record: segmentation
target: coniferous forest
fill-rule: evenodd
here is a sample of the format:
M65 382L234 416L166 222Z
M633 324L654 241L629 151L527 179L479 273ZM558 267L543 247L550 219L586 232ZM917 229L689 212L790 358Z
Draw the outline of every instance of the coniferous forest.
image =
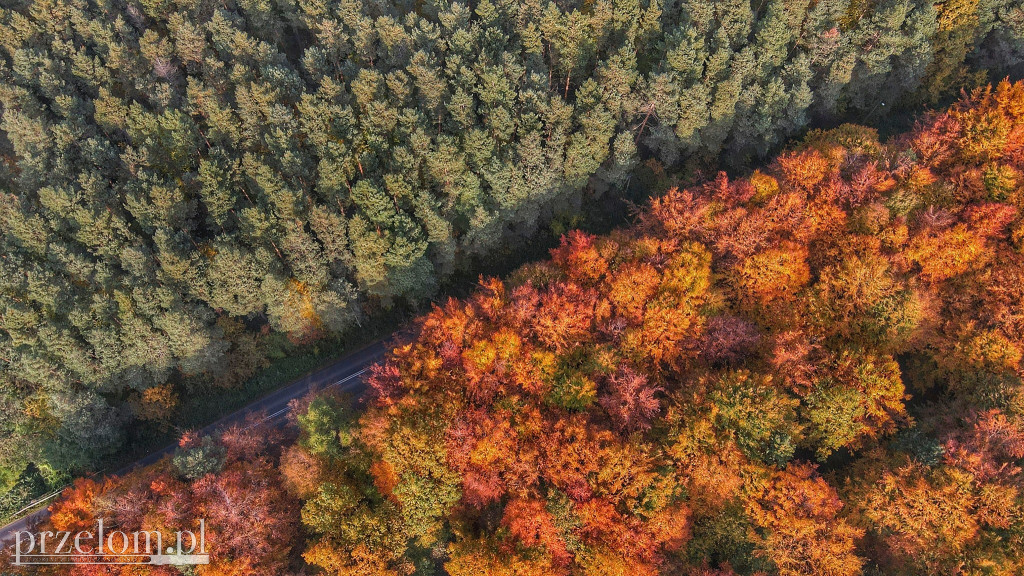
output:
M78 531L105 517L126 529L173 530L205 517L215 561L186 575L344 575L1009 575L1024 573L1024 88L1024 8L1019 0L483 0L470 2L355 0L4 0L0 6L0 519L77 476L102 470L155 428L182 437L176 455L121 478L79 478L50 509L48 526ZM291 427L229 428L213 437L181 429L196 402L215 406L278 361L324 342L355 336L398 309L421 314L393 340L387 360L372 368L367 395L314 394L292 404ZM456 283L554 242L549 258L519 267L503 279L482 276L471 295L451 299ZM40 568L43 574L179 574L181 569L85 566ZM601 233L572 230L598 221Z

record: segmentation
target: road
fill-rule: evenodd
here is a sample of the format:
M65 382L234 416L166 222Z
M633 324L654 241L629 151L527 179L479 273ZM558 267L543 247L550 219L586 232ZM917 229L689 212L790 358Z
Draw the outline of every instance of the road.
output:
M359 393L365 389L364 374L372 364L383 358L388 349L385 339L373 343L338 359L331 364L307 375L265 396L201 429L200 434L209 434L233 424L244 423L252 414L264 414L258 423L270 422L284 417L289 412L289 401L303 396L314 388L323 389L336 387L345 392ZM29 529L48 518L48 508L42 508L0 528L0 544L11 540L18 531ZM137 468L155 463L165 456L174 452L178 444L170 444L117 471L112 475L119 476ZM51 498L58 496L59 491L47 496Z

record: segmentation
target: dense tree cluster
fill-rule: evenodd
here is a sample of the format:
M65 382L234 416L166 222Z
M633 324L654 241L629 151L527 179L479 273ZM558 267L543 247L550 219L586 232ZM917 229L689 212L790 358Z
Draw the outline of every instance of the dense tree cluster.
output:
M133 554L137 532L140 551L162 554L178 546L177 531L196 534L196 543L186 534L180 544L186 552L201 539L213 562L197 574L204 576L280 576L286 573L293 557L292 546L301 546L299 503L283 486L278 467L282 437L279 431L250 424L228 429L215 438L185 434L175 455L153 466L120 477L100 480L81 478L63 492L61 500L52 506L46 529L76 534L88 532L80 547L100 554L77 566L59 565L9 569L45 576L71 574L75 576L130 575L176 576L183 572L172 566L149 567L130 564L139 561ZM107 535L101 551L97 546L98 522L102 518ZM123 540L117 535L110 539L112 531L129 534L128 554L119 554ZM13 562L12 546L6 546L0 567ZM52 554L60 540L50 540L47 551ZM96 562L123 562L127 564L108 566Z
M1015 71L1024 59L1024 13L1017 0L648 1L404 1L15 0L0 7L0 406L0 487L11 486L31 460L47 475L81 468L119 445L127 422L166 420L197 386L230 386L251 374L265 357L264 329L300 340L351 328L369 308L429 296L447 276L500 246L530 237L557 211L573 210L586 197L620 189L638 158L650 154L670 165L723 154L735 165L764 153L813 121L829 121L852 114L873 119L902 102L928 102L986 76ZM776 280L751 277L743 306L767 305ZM760 255L764 261L786 266L783 256ZM663 362L683 362L674 351Z
M423 318L417 339L399 346L370 380L376 397L351 440L303 453L320 467L315 492L305 495L304 520L315 536L305 558L333 574L406 573L426 562L443 564L448 574L675 574L708 570L819 575L1020 573L1024 518L1024 413L1021 357L1024 346L1024 84L1003 84L930 119L910 136L882 146L870 130L849 126L812 136L765 171L739 181L721 177L696 190L672 191L643 212L638 226L602 237L570 233L548 262L528 266L507 281L489 280L466 301L451 301ZM337 511L331 522L310 520L324 508Z
M489 279L467 300L451 300L419 320L419 331L372 371L370 405L360 416L335 394L316 396L296 407L301 437L281 452L278 471L294 517L300 501L306 545L279 539L269 559L303 548L302 559L331 575L729 575L740 574L819 575L1020 574L1024 567L1024 369L1024 85L1003 82L923 121L913 132L883 145L871 129L849 125L809 135L805 142L745 179L718 178L692 190L672 190L643 210L635 226L601 237L571 232L547 261L526 266L505 281ZM200 484L224 481L217 446L192 443L195 454L174 459L180 474Z

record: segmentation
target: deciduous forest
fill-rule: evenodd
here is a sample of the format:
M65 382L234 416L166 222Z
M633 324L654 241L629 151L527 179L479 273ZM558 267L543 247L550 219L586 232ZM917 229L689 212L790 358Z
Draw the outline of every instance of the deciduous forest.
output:
M449 300L418 319L415 333L398 341L369 379L371 392L360 405L331 392L310 396L293 407L299 433L230 429L218 438L185 436L175 457L119 479L80 479L51 509L51 525L64 530L106 516L126 529L170 530L206 517L214 561L193 574L473 575L935 575L1015 575L1024 572L1024 388L1021 365L1024 343L1024 83L1003 83L974 91L945 111L929 113L909 132L882 142L874 129L848 124L829 131L816 130L746 178L725 175L659 195L637 214L635 225L604 235L569 232L548 260L526 265L505 279L483 278L471 297ZM71 574L137 574L108 567L77 566Z
M333 0L4 0L0 12L0 486L6 498L87 470L125 446L128 430L173 424L188 397L216 398L262 370L274 350L353 331L383 310L422 304L457 273L466 273L549 231L552 220L622 193L639 163L656 163L667 174L721 167L745 171L812 126L833 126L847 118L880 126L984 83L1020 74L1024 60L1024 11L1017 0L675 0L482 0L474 2ZM721 252L748 269L732 271L739 308L708 326L754 335L764 294L795 293L803 278L802 255L778 244L778 255L745 253L773 230L751 222L747 247ZM564 357L568 334L546 337L554 379L568 383L557 403L584 408L598 381L565 368L618 365L601 351L605 336ZM658 354L610 374L622 385L667 389L651 365L682 366L690 353L674 348L698 323L663 338L637 332L625 349ZM848 422L844 429L774 437L779 451L814 441L823 455L866 433ZM938 233L906 258L930 260L975 242L957 232ZM666 262L637 255L631 272L646 291L659 284ZM866 361L884 379L896 369L886 358L852 354L828 360L857 374ZM931 306L914 299L893 279L882 306ZM868 420L885 430L899 396L894 388ZM984 163L984 181L1015 182L1011 167ZM664 258L708 259L686 240ZM679 294L662 307L726 305ZM580 292L551 298L587 302L598 286L574 281ZM658 203L648 219L680 201L671 195ZM785 283L759 267L792 269ZM863 261L873 278L884 271L874 256ZM771 318L791 315L770 297ZM576 251L583 237L571 236L561 254ZM860 270L834 272L839 287ZM640 300L620 321L639 321ZM847 330L889 330L888 325L858 325ZM850 313L821 306L817 317ZM910 204L892 213L917 217ZM761 377L737 372L735 383ZM942 196L918 201L939 207Z

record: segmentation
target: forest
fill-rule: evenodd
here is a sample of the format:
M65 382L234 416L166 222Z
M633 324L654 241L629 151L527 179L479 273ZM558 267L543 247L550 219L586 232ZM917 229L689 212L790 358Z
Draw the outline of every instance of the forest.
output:
M662 173L749 169L806 130L850 120L882 127L989 81L1021 76L1024 65L1024 9L1017 0L584 0L483 0L471 2L384 0L5 0L0 7L0 489L0 506L85 471L130 444L130 431L175 425L189 398L217 399L302 344L357 331L384 311L425 305L457 274L468 274L569 223L588 207L624 195L638 166L657 166ZM583 403L591 385L572 376L578 389L561 401ZM840 441L819 430L826 453ZM1007 167L993 165L993 179L1010 178ZM789 265L782 255L759 257L775 266ZM748 330L732 315L721 327ZM665 352L668 364L682 362L686 354ZM595 348L573 360L590 365ZM747 315L760 302L743 295ZM883 375L894 367L878 359Z
M192 574L387 576L665 575L704 576L765 575L850 576L975 575L1014 576L1024 569L1024 218L1024 83L1005 82L975 90L946 110L927 114L911 131L883 142L872 128L846 124L830 131L815 130L747 178L721 174L701 184L660 194L636 215L635 224L604 235L570 232L547 260L528 264L504 279L483 277L471 297L448 300L417 319L415 332L394 342L387 360L375 366L362 403L326 391L295 402L293 416L298 431L228 429L217 438L185 435L175 456L121 478L79 479L51 509L51 525L59 531L91 526L98 517L113 518L123 529L172 530L206 517L213 562ZM140 574L132 570L82 565L39 574ZM146 574L178 574L173 569L154 568Z

